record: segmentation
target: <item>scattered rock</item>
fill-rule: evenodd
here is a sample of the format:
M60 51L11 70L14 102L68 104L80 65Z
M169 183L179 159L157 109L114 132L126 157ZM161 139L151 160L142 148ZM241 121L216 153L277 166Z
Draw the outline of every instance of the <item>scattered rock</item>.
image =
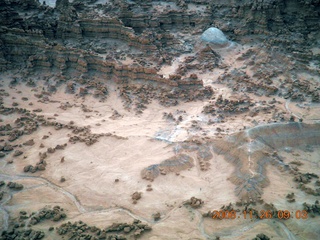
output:
M186 203L184 204L189 205L193 208L198 208L202 206L204 202L203 200L202 202L202 200L195 197L191 197L190 200L186 201Z
M33 146L35 143L33 139L31 139L23 143L23 145L28 146Z
M159 221L161 217L161 215L158 211L157 213L153 214L153 217L154 221Z
M10 189L17 190L22 190L23 189L23 185L15 182L8 182L7 185Z
M23 154L23 152L19 150L15 150L15 152L13 154L14 157L19 156Z
M257 234L255 238L251 239L254 240L270 240L270 238L264 234L262 233L258 234Z
M140 199L141 199L142 195L142 193L140 192L134 192L131 196L132 200L136 202Z

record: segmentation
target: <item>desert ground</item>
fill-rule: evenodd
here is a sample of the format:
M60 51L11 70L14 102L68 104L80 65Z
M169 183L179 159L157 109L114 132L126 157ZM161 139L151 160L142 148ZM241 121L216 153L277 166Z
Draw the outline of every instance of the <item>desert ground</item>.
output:
M11 13L15 17L0 24L0 104L0 239L148 239L152 240L181 239L320 239L320 233L320 122L319 33L308 23L310 30L307 38L294 35L291 48L280 50L288 42L274 30L259 25L250 33L250 24L242 29L236 27L236 19L228 25L207 19L208 9L216 9L206 1L169 1L144 3L140 1L49 1L46 5L30 0L25 3L16 0L0 4L0 16ZM223 44L207 40L203 37L208 25L224 30L226 38ZM217 1L221 14L227 9L238 14L246 14L247 5L235 6ZM140 27L147 12L160 21L157 27L150 21L150 27ZM186 26L172 18L185 14L195 18L196 29L193 20ZM312 7L305 3L304 10L319 12L319 1L312 1ZM148 29L158 28L159 35L151 37ZM289 13L302 2L284 7ZM275 0L270 10L283 6ZM23 18L30 27L25 30ZM254 14L257 24L262 20ZM164 18L171 15L171 23ZM58 25L49 25L55 20Z

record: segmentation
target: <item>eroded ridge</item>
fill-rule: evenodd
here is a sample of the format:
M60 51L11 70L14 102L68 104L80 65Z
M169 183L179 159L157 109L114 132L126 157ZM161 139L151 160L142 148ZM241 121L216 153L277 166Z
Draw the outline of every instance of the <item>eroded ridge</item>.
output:
M178 174L182 171L189 169L197 165L200 171L205 171L209 170L210 166L210 161L213 157L213 152L212 145L210 141L206 142L198 139L191 139L193 140L182 142L178 142L173 144L173 151L176 155L158 164L154 164L147 167L142 170L141 173L142 178L148 180L153 180L159 176L160 174L165 175L171 172Z
M150 165L150 166L142 170L141 174L142 178L149 180L153 180L154 179L161 174L165 175L166 173L171 172L175 172L177 173L183 170L189 169L190 168L194 166L193 162L193 158L185 154L179 154L177 155L172 157L168 159L163 161L159 164Z
M216 153L224 155L226 160L232 163L235 167L234 173L230 179L236 186L235 192L240 199L245 200L255 200L262 196L262 189L269 184L269 180L266 175L266 165L270 163L280 165L289 170L289 166L283 163L276 151L288 147L303 148L309 146L318 146L320 143L320 123L308 124L292 122L293 123L278 123L269 125L259 126L240 132L228 137L221 141L214 141L213 148Z

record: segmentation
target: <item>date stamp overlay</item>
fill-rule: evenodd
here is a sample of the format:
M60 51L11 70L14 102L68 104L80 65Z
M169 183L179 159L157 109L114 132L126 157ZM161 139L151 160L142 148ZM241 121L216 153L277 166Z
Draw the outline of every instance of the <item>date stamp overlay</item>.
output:
M212 213L212 218L215 219L219 220L226 219L273 219L275 218L284 220L293 219L305 220L308 219L308 212L305 210L295 210L297 211L281 210L273 211L269 210L265 210L255 211L251 210L237 211L233 210L229 211L223 210L214 210Z

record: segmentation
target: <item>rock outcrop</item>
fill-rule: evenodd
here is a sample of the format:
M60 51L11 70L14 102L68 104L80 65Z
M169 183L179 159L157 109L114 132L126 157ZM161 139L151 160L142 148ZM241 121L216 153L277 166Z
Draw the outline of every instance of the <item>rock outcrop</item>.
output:
M230 2L216 3L209 1L187 1L197 4L201 10L197 10L185 3L179 2L162 6L158 6L151 1L147 2L128 3L124 1L91 6L78 2L58 1L55 8L40 4L35 0L22 1L14 0L9 0L1 3L0 7L1 31L0 44L0 70L11 69L17 66L28 67L29 74L38 69L55 69L65 74L72 69L80 73L95 72L103 73L107 77L120 81L137 80L154 81L171 86L177 86L187 84L202 84L201 80L194 81L176 81L176 79L165 78L157 73L160 66L165 63L170 63L173 57L185 52L190 52L186 44L194 42L196 38L182 41L176 37L174 29L185 29L191 33L196 32L196 28L204 31L206 26L214 24L233 38L240 40L243 35L257 34L268 37L273 45L277 41L295 54L300 55L307 51L300 51L308 46L312 47L316 40L315 35L318 27L319 1L295 1L287 3L280 0L266 1L248 1L230 4ZM114 40L120 41L127 51L116 52L114 46ZM313 60L318 55L309 55L309 60ZM98 14L93 8L99 9L104 14ZM293 21L293 16L300 21ZM286 44L289 40L293 44ZM181 76L185 79L189 76ZM129 64L125 61L130 59ZM34 13L28 12L31 9ZM307 39L310 43L306 44ZM233 24L224 24L228 22Z

